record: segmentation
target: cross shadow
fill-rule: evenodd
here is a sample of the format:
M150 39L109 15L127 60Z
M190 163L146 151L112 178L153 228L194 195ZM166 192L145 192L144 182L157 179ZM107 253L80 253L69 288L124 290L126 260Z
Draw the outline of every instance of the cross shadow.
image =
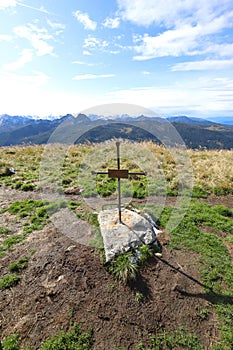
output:
M193 297L200 298L217 305L233 305L233 297L221 294L216 293L212 291L211 291L207 293L191 293L177 288L176 290L181 294L188 297Z
M202 287L207 292L199 293L193 293L185 291L178 287L177 286L175 290L181 294L188 297L193 297L200 298L212 303L212 304L223 305L233 305L233 297L226 295L217 293L213 291L213 289L204 284L190 275L171 264L167 261L160 257L156 257L156 259L157 259L171 268L177 272L181 274L195 283Z

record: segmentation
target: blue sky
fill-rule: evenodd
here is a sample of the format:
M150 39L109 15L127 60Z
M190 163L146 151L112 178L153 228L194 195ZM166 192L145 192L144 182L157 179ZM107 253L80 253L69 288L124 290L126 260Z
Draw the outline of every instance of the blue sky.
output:
M182 114L199 117L224 116L233 116L233 0L65 0L0 0L0 114L36 115L40 116L74 114L96 105L108 103L130 103L149 108L162 115L175 115Z

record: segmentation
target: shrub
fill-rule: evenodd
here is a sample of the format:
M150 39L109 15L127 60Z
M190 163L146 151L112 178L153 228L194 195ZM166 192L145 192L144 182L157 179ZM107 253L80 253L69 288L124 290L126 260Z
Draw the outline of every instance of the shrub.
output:
M216 206L212 207L212 210L219 214L223 216L227 216L225 217L230 216L228 217L232 216L233 216L233 210L223 205L214 205Z
M215 186L214 189L214 194L218 196L225 195L231 193L231 189L226 187L219 186Z
M92 332L90 331L86 332L82 332L78 326L74 325L71 331L65 333L63 332L59 335L54 336L49 339L44 343L40 349L43 350L90 350L92 345Z
M19 181L17 181L14 186L15 189L21 189L21 187L23 184L23 182Z
M151 257L152 257L154 252L152 247L148 245L144 244L139 248L140 257L139 258L139 263L143 265L144 264L145 264L147 260Z
M139 267L138 266L132 253L133 252L127 252L127 253L119 255L118 257L111 262L109 267L108 269L111 274L118 280L123 281L121 282L126 283L132 280L136 279Z
M109 196L115 192L117 188L117 183L116 179L112 178L108 178L106 175L97 175L96 180L96 189L99 195L105 197Z
M9 233L10 231L10 229L2 227L0 227L0 235L5 235Z
M89 224L97 227L99 226L98 217L99 216L95 213L93 213L89 211L85 211L84 216L87 220Z
M16 235L11 236L5 239L2 243L2 245L5 250L9 250L15 245L22 241L24 239L24 235L20 234L16 234Z
M147 184L148 182L146 178L145 178L138 181L133 180L133 198L141 199L146 197L147 195L148 197L148 193Z
M20 349L19 340L19 336L18 334L14 334L12 335L11 335L5 338L2 343L3 347L3 350L18 350ZM0 350L1 348L1 342L0 344Z
M25 269L28 265L29 257L27 256L25 256L21 258L10 264L9 267L10 271L14 272L18 272L23 269Z
M22 186L21 184L21 190L24 191L33 191L35 189L35 185L31 184L26 184L25 182Z
M139 303L143 301L144 295L140 292L136 292L135 297L136 301Z
M20 278L17 274L7 274L9 275L5 275L0 281L0 288L3 289L7 289L14 286L19 282Z
M7 248L6 249L10 250L12 247L13 246L17 244L22 241L25 237L24 235L20 234L16 234L14 235L13 235L7 238L3 241L3 246Z
M208 191L199 186L195 186L193 187L192 196L194 198L207 198L209 193L208 192Z

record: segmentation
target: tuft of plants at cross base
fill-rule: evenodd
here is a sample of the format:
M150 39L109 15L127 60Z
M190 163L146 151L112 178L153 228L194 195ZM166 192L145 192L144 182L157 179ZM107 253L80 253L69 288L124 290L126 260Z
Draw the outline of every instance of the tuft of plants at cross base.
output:
M111 260L107 265L107 269L111 275L112 274L115 279L122 282L126 284L131 281L136 279L139 273L141 268L143 268L150 258L153 256L154 252L158 252L159 248L156 244L148 245L143 244L143 245L137 248L121 254Z

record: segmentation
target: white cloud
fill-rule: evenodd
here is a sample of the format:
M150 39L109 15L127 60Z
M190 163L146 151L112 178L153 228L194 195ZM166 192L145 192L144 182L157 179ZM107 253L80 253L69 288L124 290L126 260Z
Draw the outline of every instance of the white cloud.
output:
M198 79L195 81L183 81L179 83L176 82L164 87L142 87L115 91L107 94L105 97L105 103L111 103L116 102L134 104L136 100L137 104L155 110L162 114L172 114L185 112L189 114L198 116L211 115L216 115L220 114L227 115L226 113L232 113L233 107L233 79L225 78L213 79L207 78L205 79Z
M30 88L36 88L44 86L47 81L48 81L49 77L45 73L38 71L33 71L33 75L20 75L13 73L9 73L1 74L1 82L5 82L4 83L1 87L3 89L9 89L10 92L12 88L12 91L17 89L19 93L21 90L22 92L26 90L24 90L25 87L27 92ZM11 95L10 93L11 97L12 99L12 93ZM15 87L13 90L13 86Z
M134 49L139 54L134 57L135 60L145 60L158 57L172 56L191 55L203 54L209 51L216 51L218 47L211 43L209 37L220 32L228 26L229 26L229 20L233 15L233 11L226 16L220 16L219 18L215 18L212 22L203 24L203 22L194 26L187 24L181 25L178 29L164 31L162 34L155 36L150 36L146 34L143 36L134 35L133 39L137 44Z
M53 46L52 46L46 41L53 39L53 36L48 33L47 29L43 28L38 28L36 25L32 24L27 24L29 25L22 26L18 26L14 28L14 32L18 37L27 39L31 44L32 46L36 51L36 55L39 56L49 55L53 55Z
M4 41L8 42L12 40L12 36L11 36L7 34L0 34L0 41Z
M109 42L108 42L105 40L100 39L95 37L89 36L86 38L85 38L83 47L85 48L92 49L103 49L109 46Z
M24 49L21 53L19 59L15 61L10 63L5 64L3 67L5 70L12 71L16 70L22 67L27 63L31 62L33 57L33 51L29 49Z
M90 19L88 14L86 13L81 13L83 12L76 10L78 11L73 12L73 16L84 26L84 29L89 30L95 30L97 27L97 23Z
M118 50L111 50L107 52L111 54L113 55L116 55L122 53Z
M88 80L93 79L106 78L110 78L116 76L113 74L98 74L100 75L96 74L84 74L82 75L77 75L73 77L73 80Z
M82 65L89 66L93 66L96 64L92 63L88 63L83 61L73 61L72 64Z
M114 29L118 28L120 24L120 18L118 17L114 17L116 18L106 18L104 22L103 21L103 26L107 28Z
M98 38L94 37L89 35L88 37L84 39L83 50L84 48L83 54L86 55L92 55L92 51L98 50L104 52L106 52L110 44L108 41Z
M134 57L135 60L145 60L158 57L171 56L178 56L186 54L196 54L198 49L198 45L197 40L198 36L198 28L187 27L187 26L180 29L167 31L155 37L151 36L145 34L141 39L141 43L133 48L139 54ZM139 38L136 39L139 41Z
M221 57L233 57L233 43L229 44L225 43L221 44L212 44L207 47L205 51L205 53L214 53Z
M92 52L97 50L100 52L102 52L114 55L118 54L123 50L132 50L132 47L127 46L123 46L118 43L121 37L113 37L111 41L111 42L106 40L89 35L88 36L88 37L84 39L83 47L85 52L85 54L90 55L92 54Z
M219 0L206 1L200 0L156 0L133 0L118 0L119 9L118 14L124 20L132 22L138 25L147 27L156 25L159 33L155 35L144 34L143 36L137 35L133 37L137 54L134 58L136 60L144 60L158 57L188 55L195 55L209 52L222 54L218 51L216 34L220 37L225 29L232 28L233 15L232 6L232 0L222 0L220 3ZM232 53L231 42L225 49L226 55L228 50ZM226 38L222 37L223 43Z
M89 56L93 55L87 50L83 50L83 55Z
M210 70L227 69L233 67L233 59L228 59L230 60L204 60L200 61L184 62L179 63L171 67L171 70L174 71L182 71L201 70Z
M221 3L217 0L208 1L198 0L165 0L146 0L117 0L119 8L119 13L124 20L130 21L139 25L148 26L154 24L163 25L170 28L178 25L181 23L196 23L203 22L208 23L221 13L230 8L232 4L231 0L222 0Z
M55 30L56 30L55 34L58 35L63 32L66 27L63 23L55 22L53 22L48 19L47 18L47 22L50 27Z
M0 10L3 10L9 7L15 7L17 4L16 0L1 0L0 3Z

